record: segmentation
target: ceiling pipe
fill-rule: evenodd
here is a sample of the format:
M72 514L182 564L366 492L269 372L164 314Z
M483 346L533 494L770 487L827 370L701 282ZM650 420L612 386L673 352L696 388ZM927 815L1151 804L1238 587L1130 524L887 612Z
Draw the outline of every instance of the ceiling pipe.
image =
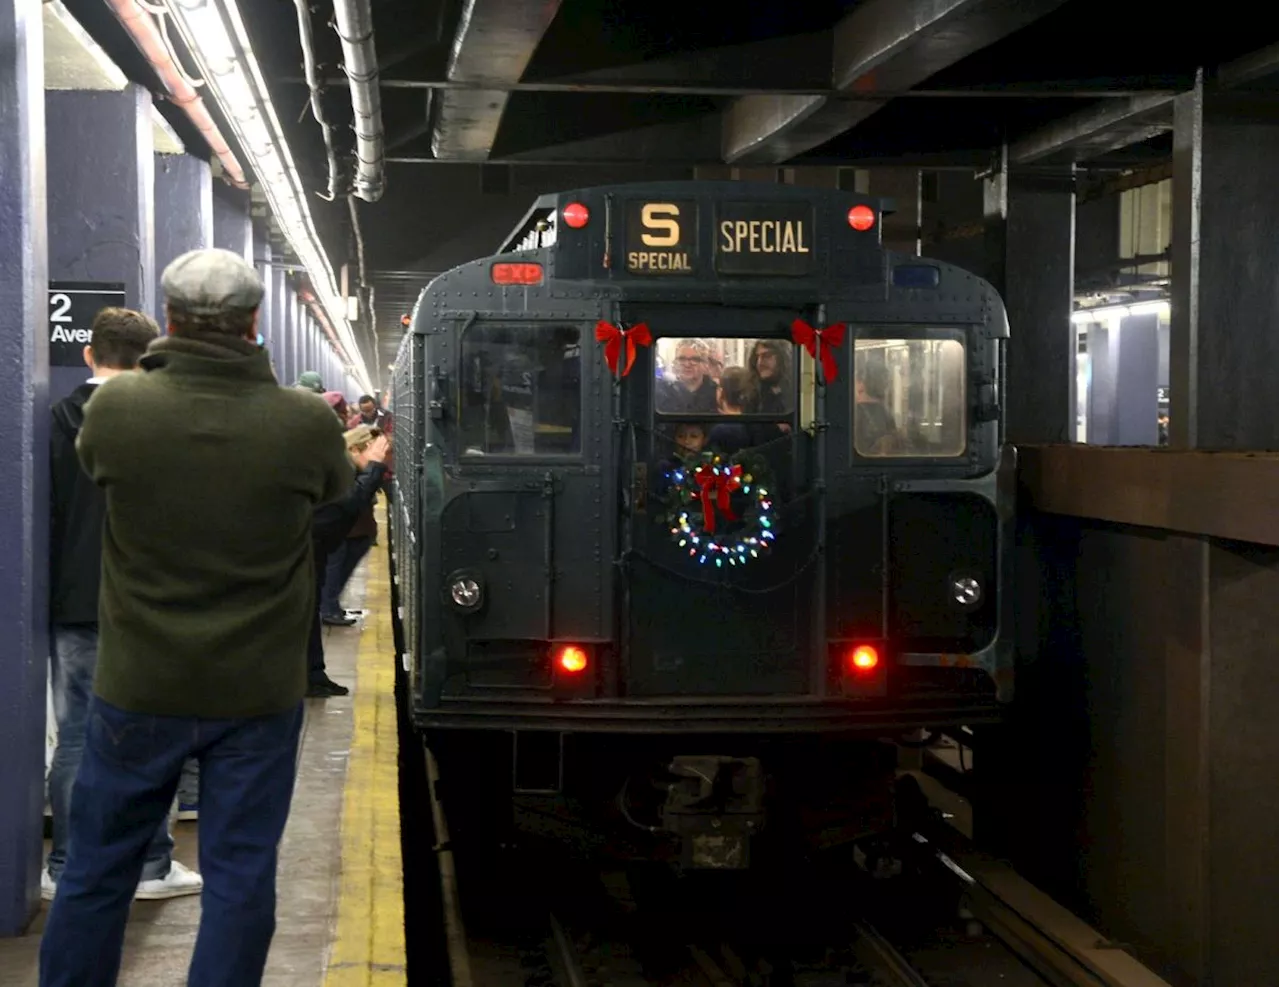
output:
M249 188L243 169L213 120L202 99L175 61L152 17L134 0L108 0L113 11L136 45L160 78L167 91L170 100L181 108L199 131L213 153L218 159L230 184L241 189Z
M384 140L380 104L379 70L374 43L373 21L369 0L334 0L335 28L342 44L344 67L350 86L356 136L356 173L353 184L354 194L365 201L376 202L381 198L384 188Z
M328 192L320 197L327 201L333 202L338 196L338 168L332 138L332 129L325 118L317 69L314 54L312 30L308 0L295 0L306 82L310 93L310 106L314 117L321 129L328 166Z

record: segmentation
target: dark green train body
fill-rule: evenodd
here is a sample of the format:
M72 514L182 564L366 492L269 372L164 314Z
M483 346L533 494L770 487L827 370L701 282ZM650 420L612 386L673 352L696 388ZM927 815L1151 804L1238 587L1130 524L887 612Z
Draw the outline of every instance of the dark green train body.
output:
M542 198L500 253L441 274L421 293L395 367L397 486L392 531L414 722L432 731L740 737L787 736L878 735L996 721L1014 686L1007 584L1013 513L1013 450L1003 443L1003 367L1008 328L1003 303L989 284L957 267L882 249L880 201L846 192L730 182L688 182L585 188ZM650 736L655 749L679 753L679 743Z

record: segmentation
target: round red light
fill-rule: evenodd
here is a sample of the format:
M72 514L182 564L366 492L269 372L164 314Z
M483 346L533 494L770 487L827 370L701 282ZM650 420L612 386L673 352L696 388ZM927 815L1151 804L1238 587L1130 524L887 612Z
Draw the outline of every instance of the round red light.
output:
M588 662L586 653L583 649L575 646L568 646L561 650L557 659L559 666L566 672L575 673L583 671L586 667Z
M870 207L863 204L854 205L849 211L848 216L849 225L855 230L862 231L870 230L875 223L875 213Z
M589 219L589 212L585 205L575 202L568 205L563 209L562 214L564 221L570 228L579 229L585 226Z
M879 659L878 653L875 648L869 645L860 645L852 651L849 658L849 663L854 671L870 671L878 665Z

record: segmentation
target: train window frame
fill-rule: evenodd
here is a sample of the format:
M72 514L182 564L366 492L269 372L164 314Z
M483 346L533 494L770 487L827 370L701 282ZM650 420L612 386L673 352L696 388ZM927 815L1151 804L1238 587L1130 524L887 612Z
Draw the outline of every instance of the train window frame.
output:
M466 326L458 337L456 365L457 383L453 396L455 430L457 442L456 460L461 465L473 466L486 465L576 465L586 462L588 417L586 413L587 387L583 375L587 366L583 358L589 331L586 326L571 319L550 320L519 318L515 319L479 319ZM464 383L466 379L467 342L474 332L495 329L547 332L559 329L570 329L577 333L580 367L577 394L578 442L576 451L531 453L510 452L490 453L467 451L463 427L464 417L462 404Z
M739 420L746 422L773 423L784 422L795 429L798 417L804 413L804 395L801 389L805 379L804 358L809 354L790 338L779 335L721 334L697 337L707 342L725 340L775 341L790 347L793 355L793 368L791 386L791 405L785 413L743 413L739 415L726 415L718 412L661 411L658 406L658 389L661 381L654 372L656 368L658 343L664 339L676 340L694 338L686 334L671 333L655 337L653 348L654 356L650 368L649 402L655 429L667 425L673 426L687 422L704 423L710 421L724 423Z
M972 340L971 326L943 325L920 323L890 324L855 325L848 347L850 370L848 392L849 424L849 448L852 464L873 465L877 467L900 466L939 465L966 461L973 453L971 390L971 352ZM958 452L939 455L917 452L898 455L867 455L858 449L856 384L858 343L865 341L954 342L960 345L961 364L960 405L961 421L959 432L962 441Z

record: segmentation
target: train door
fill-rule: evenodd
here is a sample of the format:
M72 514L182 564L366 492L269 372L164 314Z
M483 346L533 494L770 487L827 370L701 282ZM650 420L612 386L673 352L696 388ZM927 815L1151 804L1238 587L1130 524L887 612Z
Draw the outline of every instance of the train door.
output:
M440 515L440 595L444 604L444 632L451 653L465 653L470 687L527 684L528 662L546 649L546 641L586 642L603 638L607 624L609 553L602 548L614 528L603 510L602 436L608 427L593 362L582 360L599 313L593 307L589 315L558 312L549 317L534 313L468 320L458 331L452 408L448 416L450 444Z
M656 338L643 363L644 380L625 386L626 456L635 477L646 476L621 536L625 538L621 628L624 682L635 696L805 694L811 690L815 530L804 500L810 484L810 437L801 430L808 402L800 391L801 352L791 340L791 322L806 312L788 309L739 309L717 306L637 304L621 306L624 324L646 323ZM683 491L692 492L689 470L715 456L744 468L727 500L711 492L711 507L697 488L693 530L684 531L678 507ZM704 509L717 519L719 533L706 531Z

